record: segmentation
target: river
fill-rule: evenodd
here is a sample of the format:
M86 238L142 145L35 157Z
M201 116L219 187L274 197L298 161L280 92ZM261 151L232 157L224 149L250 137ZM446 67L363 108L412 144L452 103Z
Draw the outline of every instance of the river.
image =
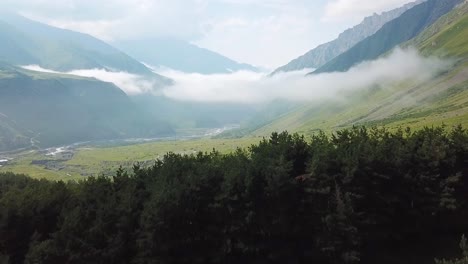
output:
M4 158L0 158L0 167L1 167L6 164L9 160L10 159Z
M147 138L138 138L116 139L108 140L90 141L73 143L73 144L55 147L52 147L40 150L39 152L48 156L56 156L59 154L69 152L74 152L77 148L84 147L106 147L121 146L152 142L163 141L173 141L197 139L213 137L230 130L237 129L241 126L237 125L229 125L219 128L204 129L184 130L179 130L172 136L159 137Z

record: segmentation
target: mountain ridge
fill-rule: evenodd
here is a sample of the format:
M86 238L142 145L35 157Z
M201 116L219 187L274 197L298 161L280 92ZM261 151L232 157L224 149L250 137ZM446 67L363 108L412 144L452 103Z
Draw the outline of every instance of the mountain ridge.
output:
M375 59L389 51L398 45L403 43L415 37L435 22L442 16L454 9L453 8L465 0L427 0L405 11L402 15L387 23L374 34L361 41L351 48L315 70L313 74L338 71L344 71L348 70L353 66L361 62Z
M395 129L408 127L419 128L434 125L468 125L468 2L466 1L440 18L416 37L402 44L403 47L416 47L423 56L436 56L454 62L453 66L431 80L416 84L410 81L394 84L385 90L377 86L346 94L346 100L313 104L309 103L303 104L273 120L251 130L247 130L241 135L265 136L272 132L286 130L311 135L320 130L331 132L347 127L363 125L372 126L385 126L390 129Z
M318 68L342 53L346 51L362 40L378 31L386 23L399 16L403 13L403 12L426 0L419 0L405 5L401 7L392 10L366 17L361 23L344 31L334 40L324 44L322 44L299 57L293 60L287 64L278 68L272 72L272 75L280 72L295 71L310 68Z
M257 68L251 65L237 62L223 55L182 40L170 38L150 38L146 39L134 40L116 42L116 46L133 56L139 60L156 67L166 67L171 69L188 73L212 74L223 73L228 73L241 70L254 71L258 71Z
M169 134L173 131L166 123L158 121L149 114L140 110L136 104L119 88L113 84L95 79L62 74L36 72L20 68L0 62L0 122L0 151L28 147L33 139L41 147L53 146L91 140L112 139L127 137L148 137Z
M3 15L0 19L0 36L5 44L0 47L0 59L17 66L28 65L37 65L43 68L61 72L66 72L74 70L93 69L104 69L112 72L121 71L140 75L152 79L159 86L165 86L172 82L169 78L155 73L143 64L105 42L87 34L70 30L53 27L15 14Z

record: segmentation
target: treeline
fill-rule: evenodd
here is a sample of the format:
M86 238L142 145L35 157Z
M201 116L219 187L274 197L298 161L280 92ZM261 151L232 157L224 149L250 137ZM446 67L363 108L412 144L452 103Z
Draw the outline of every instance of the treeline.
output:
M112 177L89 178L77 183L52 182L9 173L0 174L0 263L241 263L434 263L434 259L460 258L461 254L457 248L461 236L468 233L468 132L460 127L449 130L442 128L427 128L413 132L409 130L390 132L384 129L355 128L338 132L331 136L319 133L309 141L298 135L278 132L250 148L225 155L215 152L184 156L170 153L149 168L135 166L130 174L121 169Z

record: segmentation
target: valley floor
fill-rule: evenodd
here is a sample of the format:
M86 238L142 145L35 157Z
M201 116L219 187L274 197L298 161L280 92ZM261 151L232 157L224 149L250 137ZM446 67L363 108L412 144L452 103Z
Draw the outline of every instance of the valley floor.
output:
M181 154L195 154L199 152L209 152L215 149L222 153L228 153L234 151L238 148L245 148L260 141L261 137L248 137L237 139L217 139L205 138L182 140L184 139L178 139L136 144L131 144L123 146L115 146L81 145L76 147L70 146L45 150L33 150L21 152L7 156L0 156L0 172L11 172L25 174L29 175L34 178L45 178L51 180L78 180L88 176L95 176L113 174L121 166L125 168L129 168L138 163L149 166L153 164L155 160L160 159L167 153L170 152Z

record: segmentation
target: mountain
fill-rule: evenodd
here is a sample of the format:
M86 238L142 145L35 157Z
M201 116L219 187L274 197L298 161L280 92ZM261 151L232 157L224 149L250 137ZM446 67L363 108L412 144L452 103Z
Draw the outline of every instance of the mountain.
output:
M379 126L384 125L390 129L404 128L408 126L415 128L436 125L468 125L468 2L465 2L442 17L417 36L402 45L415 47L425 56L436 56L456 62L453 66L435 78L421 83L409 80L402 83L394 83L385 88L377 86L345 93L346 100L326 100L320 103L305 103L293 110L286 113L248 134L259 136L269 135L272 131L281 131L286 129L292 132L301 132L309 135L319 130L334 131L356 125Z
M30 137L26 136L17 126L17 125L14 121L10 120L8 116L7 116L0 112L0 152L2 151L27 147L31 145L30 141Z
M347 51L338 56L324 65L318 68L314 73L318 73L340 71L345 71L349 69L353 66L363 61L375 59L402 43L412 39L436 21L442 16L449 12L457 5L463 2L463 0L429 0L411 8L400 16L386 24L373 35L363 40Z
M241 70L258 71L258 69L251 65L239 63L220 54L194 45L185 41L169 38L153 38L148 39L117 42L115 45L132 56L143 62L147 63L153 66L162 67L167 67L176 70L189 73L214 74L219 73L228 73Z
M121 51L104 42L89 35L68 30L56 28L48 25L33 21L21 16L9 14L3 14L0 19L0 40L2 44L0 47L0 60L16 65L29 65L33 64L38 65L44 68L62 72L81 69L105 69L109 71L122 71L149 77L163 85L170 83L169 79L154 73L144 65Z
M95 79L78 77L70 75L42 73L26 70L4 63L0 63L0 132L0 151L29 146L30 142L43 147L66 144L83 141L129 137L148 137L171 133L170 127L163 122L159 122L150 115L140 110L137 106L123 91L113 84L99 81Z
M330 42L323 44L301 56L293 60L287 64L275 70L272 74L275 74L281 72L296 71L309 68L318 68L349 49L362 40L372 35L380 29L386 23L396 18L409 9L424 1L420 0L415 2L409 3L399 8L380 14L375 14L364 19L360 24L341 33L338 38Z

